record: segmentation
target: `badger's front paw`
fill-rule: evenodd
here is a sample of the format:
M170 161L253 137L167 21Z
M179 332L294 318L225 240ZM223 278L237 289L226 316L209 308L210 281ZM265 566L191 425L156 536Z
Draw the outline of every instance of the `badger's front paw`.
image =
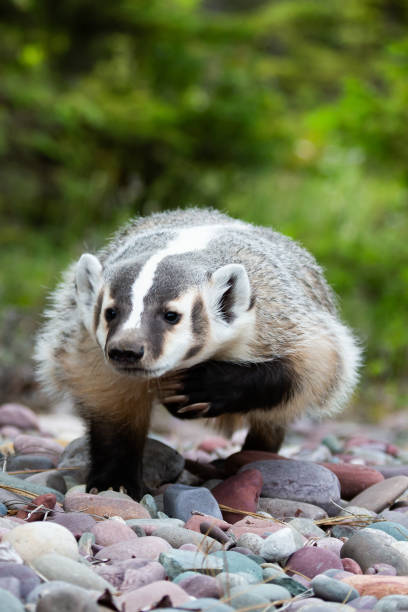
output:
M225 413L234 411L234 404L237 400L237 393L231 385L231 381L225 376L226 370L232 364L226 364L222 362L208 361L176 374L172 377L168 377L161 385L160 394L161 401L171 414L177 417L186 419L197 418L209 418L219 416Z
M90 493L96 493L110 489L125 493L134 499L135 501L139 501L147 491L143 483L138 481L137 479L131 479L111 473L102 473L94 474L91 472L87 478L86 491Z

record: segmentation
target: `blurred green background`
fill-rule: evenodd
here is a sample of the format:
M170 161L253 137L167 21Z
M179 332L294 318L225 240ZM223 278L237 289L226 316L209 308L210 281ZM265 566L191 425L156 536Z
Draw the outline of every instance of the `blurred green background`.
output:
M39 322L47 291L54 286L63 267L84 250L100 247L107 235L131 215L192 204L217 207L249 221L270 225L302 242L323 265L340 301L344 318L354 327L365 347L365 364L358 400L371 419L407 401L408 324L408 3L404 0L116 0L3 0L0 7L0 241L2 253L0 275L0 399L8 399L32 390L31 354L33 333Z

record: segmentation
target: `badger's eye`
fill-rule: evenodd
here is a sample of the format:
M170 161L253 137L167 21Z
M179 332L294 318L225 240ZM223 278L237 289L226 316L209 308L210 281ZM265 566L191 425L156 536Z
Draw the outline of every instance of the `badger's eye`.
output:
M178 313L172 311L168 311L164 313L164 318L166 322L173 325L177 324L180 320L182 316Z
M117 315L117 310L114 308L107 308L104 313L106 321L109 322L113 320Z

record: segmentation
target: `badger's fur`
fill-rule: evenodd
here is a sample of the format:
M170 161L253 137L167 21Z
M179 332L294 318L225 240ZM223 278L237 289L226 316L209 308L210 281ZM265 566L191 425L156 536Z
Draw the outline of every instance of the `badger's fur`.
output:
M190 209L156 214L131 221L98 255L84 254L67 272L53 296L53 304L46 314L47 320L39 335L36 350L39 380L50 394L72 398L89 426L91 467L86 488L124 487L137 499L142 493L141 458L153 404L160 402L179 418L216 417L224 429L233 429L238 415L246 417L249 429L244 448L276 451L281 444L286 424L308 409L320 415L333 413L345 403L356 383L360 351L350 331L338 318L334 297L313 257L295 242L270 229L251 225L211 210Z

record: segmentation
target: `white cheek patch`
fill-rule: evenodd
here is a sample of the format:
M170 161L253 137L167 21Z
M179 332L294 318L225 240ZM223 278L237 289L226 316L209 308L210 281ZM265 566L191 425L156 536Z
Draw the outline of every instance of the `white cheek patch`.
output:
M179 230L175 238L171 240L165 248L159 251L146 262L133 285L131 294L132 306L131 314L123 325L123 329L132 329L140 327L144 304L144 298L152 287L156 270L160 262L166 257L193 251L205 249L209 242L221 229L225 229L226 225L211 225L186 228Z

